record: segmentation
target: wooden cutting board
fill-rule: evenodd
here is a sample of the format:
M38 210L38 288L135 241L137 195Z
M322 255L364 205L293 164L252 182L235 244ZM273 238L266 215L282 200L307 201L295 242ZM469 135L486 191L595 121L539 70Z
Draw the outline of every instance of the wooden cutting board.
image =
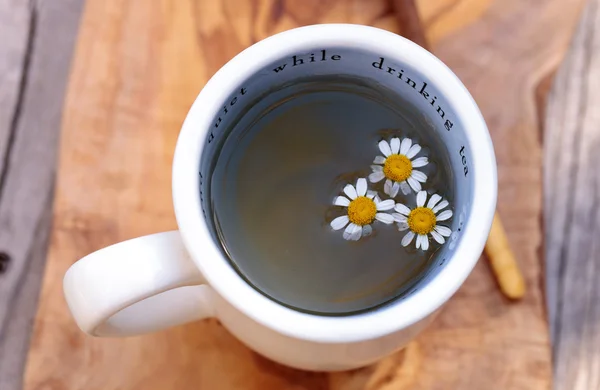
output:
M418 21L408 1L397 15L391 2L363 0L242 1L234 0L176 0L151 1L88 0L80 29L64 113L51 245L25 377L26 390L208 389L503 389L549 389L551 378L551 360L543 294L541 211L541 110L552 75L564 53L583 1L552 0L523 2L519 0L421 0L416 3L422 26L434 52L461 77L480 105L494 139L499 167L499 210L528 284L528 295L519 303L510 303L500 294L486 261L482 261L432 326L406 349L370 367L345 373L308 373L280 366L248 350L213 319L145 336L122 339L93 339L80 332L70 317L62 295L62 276L73 262L90 252L128 238L176 228L171 202L171 162L178 131L192 101L209 77L232 56L256 41L280 31L311 23L346 22L369 24L418 38Z

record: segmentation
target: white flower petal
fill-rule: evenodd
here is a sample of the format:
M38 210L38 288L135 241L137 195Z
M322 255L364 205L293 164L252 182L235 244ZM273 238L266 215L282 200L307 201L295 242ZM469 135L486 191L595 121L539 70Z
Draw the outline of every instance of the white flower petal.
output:
M351 240L353 231L355 230L353 229L359 225L353 224L355 223L350 223L346 228L343 233L343 238L347 240Z
M428 158L426 157L420 157L411 161L412 165L413 168L417 168L425 166L428 164Z
M397 212L406 216L408 216L409 215L411 211L408 207L403 204L397 202L394 208Z
M422 207L426 204L425 203L427 197L427 193L424 191L419 191L417 194L416 199L416 203L418 207Z
M452 217L453 213L451 210L445 210L438 215L436 216L436 220L439 221L444 221L449 219Z
M421 185L418 181L411 177L410 176L407 180L408 183L412 189L416 192L417 192L421 191Z
M395 204L394 200L391 199L387 199L383 201L377 203L376 206L377 211L385 211L393 209Z
M363 237L368 236L372 234L372 227L369 225L364 225L362 228L362 235Z
M355 187L350 184L348 184L344 187L343 192L352 200L353 200L357 198L357 193Z
M379 142L379 148L383 155L386 157L390 156L392 154L390 146L387 141L383 140Z
M423 172L416 170L412 170L411 177L422 183L426 182L427 178L427 177Z
M380 172L376 172L372 173L368 176L369 180L373 183L376 183L382 180L385 176L383 172L382 171Z
M371 199L375 198L375 197L377 194L377 192L372 190L368 190L366 196Z
M359 178L357 181L356 187L357 195L360 196L365 196L367 192L367 182L365 178Z
M400 188L400 184L398 182L394 182L391 190L390 197L394 198L397 195Z
M398 154L400 147L400 142L399 138L395 138L392 138L390 144L392 153L394 154Z
M386 179L384 186L384 193L391 196L391 192L392 188L393 185L391 180L390 179Z
M435 214L436 213L444 208L449 205L449 202L446 200L442 200L440 203L435 206L432 210Z
M412 241L415 235L412 231L410 231L402 238L401 243L401 245L404 247L408 246Z
M440 234L445 237L449 237L450 236L452 232L450 228L446 227L447 226L436 225L434 229L436 231Z
M400 153L398 154L405 155L408 153L408 152L412 144L412 143L411 139L407 138L404 138L401 143L400 149Z
M427 251L429 247L429 240L427 236L428 235L419 235L419 238L421 238L421 246L422 250Z
M399 213L392 213L392 215L395 221L397 222L401 222L406 223L407 221L407 216L404 215Z
M350 239L354 241L358 241L361 238L362 234L362 226L356 225L355 224L351 234L351 238Z
M421 146L417 144L413 144L406 154L406 158L407 156L410 160L411 159L418 154L421 149Z
M400 231L404 231L408 229L409 227L407 223L405 222L399 222L397 223L398 227L399 232Z
M385 213L376 213L375 217L377 220L386 224L392 224L394 221L394 219L391 214Z
M434 230L430 232L430 233L434 240L440 244L444 244L445 242L445 241L444 237L439 234L439 233Z
M335 199L334 204L334 205L341 206L347 206L350 204L350 200L347 198L343 196L339 196Z
M378 164L384 164L386 160L386 158L382 156L376 156L373 162L373 163Z
M383 167L380 165L371 165L372 172L381 172L383 171Z
M404 195L408 195L411 191L411 189L407 182L405 181L404 181L400 183L400 188L402 192Z
M348 216L347 215L343 215L334 219L330 224L331 227L335 230L339 230L346 226L348 224L349 220Z
M418 250L421 246L421 237L420 235L416 235L415 245Z
M433 194L427 203L427 207L432 209L441 199L441 196L437 194Z

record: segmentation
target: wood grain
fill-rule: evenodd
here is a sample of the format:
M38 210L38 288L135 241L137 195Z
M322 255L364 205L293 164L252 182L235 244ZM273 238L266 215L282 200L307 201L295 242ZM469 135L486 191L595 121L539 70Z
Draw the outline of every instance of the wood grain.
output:
M213 320L183 326L156 334L126 339L95 339L84 336L70 319L62 297L61 280L67 268L81 256L114 242L175 227L170 198L170 165L177 132L194 97L213 72L239 51L258 40L279 31L308 23L345 22L369 24L401 32L389 2L358 0L284 2L278 1L163 1L159 3L88 0L84 14L65 107L51 246L26 374L25 389L162 389L166 388L311 389L546 389L550 387L550 349L541 288L541 144L534 98L538 83L556 67L566 48L581 2L539 1L482 1L478 17L458 23L445 10L438 10L437 22L423 20L444 33L429 34L435 52L457 72L473 93L483 111L495 141L500 170L500 208L513 247L525 271L530 293L520 304L512 305L502 297L486 264L482 262L428 331L403 351L365 369L332 375L308 373L279 366L249 351ZM431 3L424 0L417 5L424 14Z
M600 162L598 151L600 144L600 113L597 108L600 101L600 1L592 0L588 4L566 60L558 71L550 96L546 114L544 174L545 192L547 259L548 301L555 355L555 374L556 388L563 389L583 390L600 388L600 329L598 325L600 321L600 251L598 240L600 229L599 198L600 174L597 167Z
M7 152L14 133L15 121L18 114L19 103L22 98L22 86L24 79L29 42L31 14L27 3L19 0L0 0L0 36L9 38L0 47L0 158L0 178L5 176L7 157Z
M0 251L5 259L5 270L0 275L0 390L16 390L22 388L22 376L36 309L45 260L50 227L57 143L62 104L75 34L82 1L68 0L34 2L15 0L0 0L0 91Z

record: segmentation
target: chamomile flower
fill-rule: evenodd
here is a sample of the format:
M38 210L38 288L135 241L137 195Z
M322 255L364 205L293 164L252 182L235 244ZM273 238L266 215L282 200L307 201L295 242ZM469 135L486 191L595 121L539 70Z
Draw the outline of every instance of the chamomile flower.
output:
M402 246L408 246L416 235L416 249L420 248L425 251L429 249L429 242L428 233L438 244L445 244L445 237L449 237L452 232L450 228L438 224L438 222L447 220L451 218L453 214L451 210L447 210L441 211L449 205L448 200L442 200L441 196L437 194L432 194L425 206L428 194L424 191L419 191L416 197L416 202L417 206L412 210L401 203L397 203L394 208L397 213L392 214L394 219L398 224L399 231L410 230L403 238L401 242Z
M385 178L384 192L391 197L395 197L400 188L405 196L410 192L410 187L416 192L421 191L421 184L427 180L427 176L422 172L414 168L425 167L428 163L428 157L423 157L413 158L421 151L421 146L416 143L412 143L411 139L405 137L401 142L399 138L392 138L389 143L385 140L379 141L379 148L383 156L377 156L374 160L374 165L370 166L373 172L369 175L369 179L372 183L376 183Z
M335 198L333 205L347 207L347 214L336 218L329 225L335 230L339 230L346 227L343 233L343 239L357 241L363 236L371 235L372 231L371 224L376 220L388 224L392 224L394 220L391 214L381 212L393 209L395 202L391 199L381 201L374 191L367 191L367 180L364 178L359 178L356 183L356 187L350 184L346 185L343 190L346 196L339 196Z

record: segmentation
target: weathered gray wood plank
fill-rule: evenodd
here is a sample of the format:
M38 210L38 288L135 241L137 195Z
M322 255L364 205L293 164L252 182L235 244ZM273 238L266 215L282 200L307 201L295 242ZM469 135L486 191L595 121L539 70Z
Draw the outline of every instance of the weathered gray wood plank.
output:
M0 390L16 390L22 388L22 376L45 260L48 235L50 226L57 143L59 133L62 105L71 57L83 0L42 0L29 2L21 0L0 0L0 251L8 255L10 260L4 273L0 274Z
M27 1L19 0L0 0L0 131L0 195L1 193L1 185L5 170L7 151L13 133L14 121L17 115L19 102L22 95L22 85L24 78L28 48L31 12Z
M549 97L545 121L545 158L544 171L547 277L547 297L554 352L555 389L582 390L600 389L600 169L600 51L600 0L589 0L568 55L559 70Z

